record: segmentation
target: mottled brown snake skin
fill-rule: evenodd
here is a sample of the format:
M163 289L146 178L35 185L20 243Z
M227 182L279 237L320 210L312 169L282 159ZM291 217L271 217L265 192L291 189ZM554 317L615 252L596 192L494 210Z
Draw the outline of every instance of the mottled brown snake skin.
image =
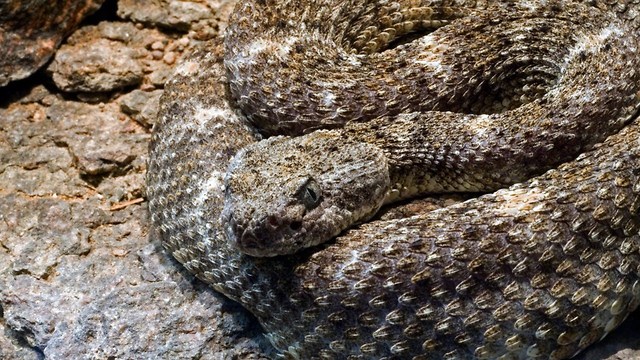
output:
M341 0L295 1L251 0L238 3L222 41L210 42L180 64L165 91L150 150L147 184L152 224L167 250L191 272L220 292L239 302L258 318L272 344L288 359L562 359L571 357L618 326L640 303L640 125L636 119L640 106L640 0L588 1ZM488 192L481 196L432 211L417 211L396 219L370 217L385 203L439 192Z

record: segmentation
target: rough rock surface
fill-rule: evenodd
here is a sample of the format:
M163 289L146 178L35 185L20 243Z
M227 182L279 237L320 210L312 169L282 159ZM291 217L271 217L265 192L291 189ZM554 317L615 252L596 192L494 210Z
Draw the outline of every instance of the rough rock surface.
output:
M160 244L149 239L147 206L142 200L149 128L155 116L155 105L173 65L194 41L191 34L165 33L124 22L103 22L78 30L65 46L81 56L65 60L68 68L81 67L85 44L90 43L96 52L108 53L110 45L132 54L142 70L139 85L127 89L91 87L80 89L86 95L95 91L103 93L97 103L87 103L61 93L45 79L36 78L20 84L13 84L0 91L0 247L0 359L161 358L262 359L270 350L259 329L245 311L197 281L161 250ZM89 84L100 76L100 68L74 74L80 84ZM112 68L109 74L119 74L120 69Z
M74 33L60 49L46 70L60 90L67 92L94 93L110 92L138 86L147 91L163 85L170 75L172 66L179 55L192 41L186 34L176 38L169 38L156 29L139 29L131 23L123 22L102 22L94 26L85 26Z
M164 253L157 242L149 242L146 206L132 201L128 207L125 202L141 198L143 191L148 131L120 112L117 102L106 104L87 104L47 94L39 102L13 103L0 110L2 144L0 148L0 235L0 301L3 319L0 341L3 359L107 357L224 358L231 354L258 347L256 340L242 339L241 334L258 334L245 313L234 309L216 293L197 282ZM21 100L30 101L29 96L43 89L36 87Z
M53 80L59 89L70 92L106 92L120 89L125 87L139 84L142 79L142 69L133 52L122 43L103 39L99 39L86 44L79 48L72 46L63 46L57 53L54 60L49 69L53 74Z
M267 359L272 350L251 316L238 306L196 280L163 251L148 227L148 215L143 197L147 142L157 108L155 104L173 67L188 50L225 26L216 19L229 12L233 2L207 1L207 8L221 11L210 14L211 27L201 32L176 26L168 31L144 27L113 17L96 25L85 26L76 31L66 44L80 54L88 44L117 47L131 54L142 70L141 80L134 85L103 90L96 86L73 95L62 92L47 79L36 78L0 89L0 246L0 359L174 358L179 359ZM578 358L582 360L640 358L640 313L636 313L617 331ZM77 74L81 83L91 83L99 74L97 70ZM76 66L75 60L66 60L68 69ZM121 0L118 12L130 4ZM163 24L171 24L169 18L161 18ZM168 6L164 1L152 3Z
M129 115L142 125L149 128L154 123L157 112L160 97L162 94L162 90L155 90L150 92L146 92L141 90L135 90L123 96L120 100L121 109L125 114Z
M118 4L118 15L126 19L150 25L164 27L181 30L191 30L199 33L200 38L205 37L217 32L219 21L226 21L231 7L227 6L227 2L211 0L201 1L150 0L120 0Z
M30 75L48 61L63 39L83 20L85 16L95 11L105 0L99 0L29 1L12 0L0 2L0 47L2 51L0 58L0 86L5 86L8 82L25 78Z

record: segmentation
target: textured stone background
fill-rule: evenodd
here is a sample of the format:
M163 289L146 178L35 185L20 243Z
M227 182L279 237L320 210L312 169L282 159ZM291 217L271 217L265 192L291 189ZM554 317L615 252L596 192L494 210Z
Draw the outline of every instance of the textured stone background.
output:
M0 43L1 47L0 66L0 86L5 86L8 82L25 78L30 75L47 62L65 37L89 14L97 10L105 0L64 0L52 1L30 0L2 0L0 4Z
M62 45L48 64L26 80L16 81L0 89L0 359L60 359L153 358L176 359L263 359L274 354L253 318L242 309L196 280L165 253L149 231L146 204L143 197L146 151L159 97L175 63L198 43L219 35L234 1L107 0L99 11L88 18ZM579 359L640 359L640 314L636 313L623 327Z

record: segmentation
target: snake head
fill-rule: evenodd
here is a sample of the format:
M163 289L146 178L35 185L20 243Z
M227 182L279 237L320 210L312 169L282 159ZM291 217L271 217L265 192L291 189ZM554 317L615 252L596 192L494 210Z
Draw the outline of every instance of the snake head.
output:
M342 139L338 133L331 131L318 131L296 138L277 136L249 145L238 153L231 162L225 180L225 197L222 219L228 241L245 254L264 257L291 254L305 248L326 242L354 224L368 219L381 207L390 188L390 183L387 160L381 150L372 145Z

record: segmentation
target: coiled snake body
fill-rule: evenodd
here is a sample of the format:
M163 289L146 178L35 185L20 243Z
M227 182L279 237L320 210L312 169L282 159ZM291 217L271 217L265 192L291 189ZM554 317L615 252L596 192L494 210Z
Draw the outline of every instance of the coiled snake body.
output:
M147 184L152 221L166 248L190 271L255 314L274 345L286 356L303 359L568 358L614 329L640 302L640 126L634 122L640 102L640 4L633 2L510 1L480 2L421 0L397 1L253 1L238 4L222 45L215 41L180 65L164 93L151 147ZM528 178L533 179L452 206L399 219L371 221L345 232L346 228L373 215L382 204L423 193L461 191L491 191ZM273 137L258 143L262 134L308 134L294 138ZM296 254L269 258L244 255L237 248L254 255Z

